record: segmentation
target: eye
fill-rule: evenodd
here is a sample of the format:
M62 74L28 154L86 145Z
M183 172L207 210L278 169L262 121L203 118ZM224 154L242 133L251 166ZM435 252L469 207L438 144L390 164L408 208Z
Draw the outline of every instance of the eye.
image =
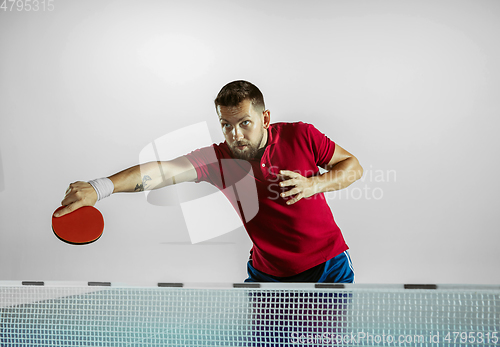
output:
M246 120L241 123L243 126L248 126L250 123L250 121Z
M228 123L223 123L221 124L223 129L226 129L230 127L230 124Z

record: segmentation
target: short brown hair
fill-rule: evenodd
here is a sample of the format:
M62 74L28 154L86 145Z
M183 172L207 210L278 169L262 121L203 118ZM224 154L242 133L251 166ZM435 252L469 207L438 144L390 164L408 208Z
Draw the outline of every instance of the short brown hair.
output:
M254 109L259 112L263 112L265 109L264 99L262 93L256 86L249 82L241 80L237 80L239 81L234 81L227 84L221 89L214 101L215 107L219 106L236 106L240 104L243 100L250 100Z

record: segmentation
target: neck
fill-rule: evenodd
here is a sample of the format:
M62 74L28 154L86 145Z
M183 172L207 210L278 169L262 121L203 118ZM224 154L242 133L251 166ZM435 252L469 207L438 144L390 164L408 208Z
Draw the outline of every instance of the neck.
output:
M268 129L265 129L261 142L258 149L260 150L261 149L265 148L267 144L268 138Z

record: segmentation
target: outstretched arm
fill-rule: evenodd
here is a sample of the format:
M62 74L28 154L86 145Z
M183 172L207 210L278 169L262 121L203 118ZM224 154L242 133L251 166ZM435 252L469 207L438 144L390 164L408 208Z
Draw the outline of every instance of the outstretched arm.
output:
M196 171L190 161L186 157L182 156L171 161L151 162L139 165L129 168L109 177L115 187L113 193L122 192L133 192L156 189L181 182L194 181L197 177Z
M288 205L295 203L301 199L306 198L319 193L343 189L347 187L362 177L363 170L357 158L338 145L336 145L334 154L329 163L323 168L329 171L324 174L307 178L295 172L286 170L279 171L283 180L280 184L281 187L294 187L290 190L280 195L284 198L293 197L287 201Z
M170 161L150 162L134 166L124 170L109 177L114 185L113 193L122 192L135 192L156 189L178 183L192 181L196 180L197 174L195 169L189 160L186 157L182 156ZM87 182L78 181L69 185L64 198L60 204L67 206L59 211L56 217L62 216L84 206L93 206L97 200L97 194L93 187Z

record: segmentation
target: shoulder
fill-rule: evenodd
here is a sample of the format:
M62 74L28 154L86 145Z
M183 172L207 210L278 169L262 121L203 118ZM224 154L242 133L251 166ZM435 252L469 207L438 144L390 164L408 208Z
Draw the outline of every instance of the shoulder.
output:
M295 122L282 122L272 123L271 126L272 127L279 131L306 131L312 128L316 129L313 125L305 122L299 121Z
M231 157L231 152L226 142L225 141L218 144L214 144L213 143L212 148L214 148L217 154L218 158L226 159Z
M290 137L300 138L301 137L305 138L309 138L318 132L314 125L300 121L296 122L280 122L271 124L271 128L281 137L287 138Z
M199 161L208 163L212 163L220 159L224 159L230 157L231 153L229 148L225 142L222 142L218 144L213 144L209 146L200 148L193 151L185 155L189 158L195 158Z

